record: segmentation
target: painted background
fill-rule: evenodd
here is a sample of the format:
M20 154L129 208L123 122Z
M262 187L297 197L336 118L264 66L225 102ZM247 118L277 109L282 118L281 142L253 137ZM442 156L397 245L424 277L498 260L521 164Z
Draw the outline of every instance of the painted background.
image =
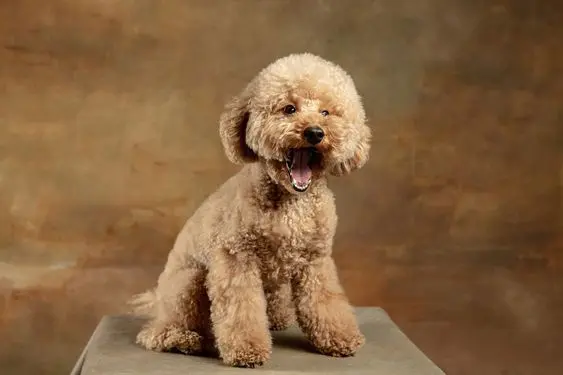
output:
M206 1L9 0L0 2L0 370L1 374L67 374L101 315L122 312L125 298L153 284L180 226L201 201L237 169L228 163L219 144L217 120L222 107L261 67L290 52L310 51L335 61L350 72L364 98L374 135L371 163L351 177L332 180L340 217L335 252L344 286L354 304L383 306L419 347L450 374L559 374L563 365L563 145L563 2L556 0L404 0Z

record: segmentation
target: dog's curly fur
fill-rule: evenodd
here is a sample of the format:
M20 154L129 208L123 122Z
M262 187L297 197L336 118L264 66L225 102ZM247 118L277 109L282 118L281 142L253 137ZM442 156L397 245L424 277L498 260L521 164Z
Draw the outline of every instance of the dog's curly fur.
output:
M149 320L137 337L137 342L148 349L159 351L178 351L189 354L197 354L216 349L225 363L234 366L252 367L263 364L271 354L272 344L269 330L285 330L295 319L318 352L333 356L351 356L360 348L364 341L351 306L340 284L331 252L337 221L334 198L325 181L329 174L340 176L362 167L368 159L371 133L366 123L363 105L352 80L342 68L315 55L305 53L291 55L277 60L264 69L227 106L220 119L220 135L227 157L234 163L244 165L240 172L231 178L206 200L186 223L177 238L155 288L137 296L132 301L136 314L148 316ZM304 128L312 124L320 126L326 135L315 148L320 157L312 167L312 180L306 192L296 191L292 186L285 162L289 150L310 147L303 134ZM283 113L288 103L296 107L295 113Z

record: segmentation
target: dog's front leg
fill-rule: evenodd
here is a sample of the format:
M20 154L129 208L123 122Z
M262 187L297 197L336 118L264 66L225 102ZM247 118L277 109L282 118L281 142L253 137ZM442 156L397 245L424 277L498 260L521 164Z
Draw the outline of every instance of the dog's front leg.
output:
M251 259L241 259L234 255L225 255L215 260L209 269L208 278L208 289L211 302L211 317L216 344L221 357L226 364L239 367L253 367L261 365L270 357L272 342L269 330L265 298L259 269L257 263Z
M326 256L310 263L299 270L293 278L293 289L298 322L301 328L318 351L324 354L334 356L351 356L362 346L365 340L359 329L353 309L349 303L339 282L335 265L332 257Z

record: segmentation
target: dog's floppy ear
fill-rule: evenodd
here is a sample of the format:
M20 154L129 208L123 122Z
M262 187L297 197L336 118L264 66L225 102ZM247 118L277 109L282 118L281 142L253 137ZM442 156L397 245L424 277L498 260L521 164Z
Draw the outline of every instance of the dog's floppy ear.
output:
M226 105L223 113L221 114L219 128L221 141L228 159L235 164L241 164L257 160L256 154L246 145L246 131L248 120L250 115L249 108L250 96L246 88L240 95L233 98Z
M334 176L341 176L349 173L362 167L367 163L369 156L371 137L371 129L364 123L361 124L356 131L355 136L351 138L355 140L355 147L353 150L353 155L341 162L336 164L329 172Z

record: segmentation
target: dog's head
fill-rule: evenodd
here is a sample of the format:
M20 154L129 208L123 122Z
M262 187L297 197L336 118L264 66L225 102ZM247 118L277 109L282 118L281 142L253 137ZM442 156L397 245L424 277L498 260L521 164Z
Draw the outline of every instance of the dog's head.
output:
M369 152L371 133L366 121L363 106L352 79L342 68L317 56L310 54L295 54L277 60L260 72L239 95L230 101L220 119L220 135L227 156L234 163L240 164L259 160L265 162L269 176L289 191L304 192L317 179L328 174L339 176L360 168L367 162Z

